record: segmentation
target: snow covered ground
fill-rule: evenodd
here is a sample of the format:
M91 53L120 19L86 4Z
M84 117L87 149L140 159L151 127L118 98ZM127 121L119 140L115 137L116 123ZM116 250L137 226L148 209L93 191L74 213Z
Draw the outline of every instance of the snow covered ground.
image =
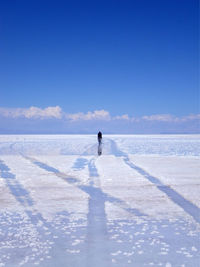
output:
M137 136L109 135L103 137L103 152L101 156L97 155L98 146L96 136L92 135L0 135L0 266L12 266L89 267L164 266L189 266L200 267L200 135L173 135Z

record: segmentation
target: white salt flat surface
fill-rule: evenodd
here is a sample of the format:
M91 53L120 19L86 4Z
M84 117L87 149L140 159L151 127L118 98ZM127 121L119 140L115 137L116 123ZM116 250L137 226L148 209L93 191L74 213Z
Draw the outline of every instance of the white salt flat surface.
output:
M103 136L102 156L97 155L98 147L96 135L0 135L0 266L27 266L89 267L164 266L185 266L200 267L200 135L111 135Z

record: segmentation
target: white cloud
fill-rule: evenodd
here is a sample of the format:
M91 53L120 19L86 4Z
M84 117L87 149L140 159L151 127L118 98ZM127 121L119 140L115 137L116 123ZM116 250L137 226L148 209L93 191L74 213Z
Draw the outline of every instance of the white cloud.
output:
M29 108L0 108L0 115L4 117L17 118L24 117L29 119L34 118L42 119L49 118L55 118L59 119L64 118L74 121L87 120L110 120L111 118L109 112L105 110L101 110L89 111L86 113L81 113L83 112L77 113L69 114L62 112L62 109L58 106L52 107L48 107L43 109L38 107L33 106Z
M82 112L69 114L63 112L59 106L49 107L43 109L41 108L33 106L29 108L0 108L0 129L1 133L46 133L50 132L51 133L93 133L99 130L99 125L104 132L119 133L159 133L163 132L176 133L200 133L200 114L193 114L186 116L178 117L168 114L163 114L149 115L141 117L131 117L127 114L111 116L109 112L105 110L101 110L89 111L83 114ZM50 122L44 119L51 119L52 118L57 119ZM24 123L24 119L30 120L30 123ZM12 121L8 120L8 118L14 119ZM31 119L35 120L31 124Z
M114 117L114 119L119 120L130 120L130 116L129 118L128 114L124 114L124 115Z
M181 121L187 121L196 120L200 120L200 114L192 114L181 118Z
M64 113L59 106L51 106L43 109L38 107L33 106L29 108L0 108L0 116L11 118L23 118L32 119L30 118L39 119L49 119L47 118L63 119L71 121L90 121L94 120L111 121L117 120L129 121L133 123L146 122L150 121L160 123L158 122L175 123L181 123L200 120L200 114L192 114L187 116L179 117L174 116L169 114L162 114L148 115L141 117L131 117L127 114L119 115L112 117L108 111L102 109L102 110L89 111L86 113L81 112L77 113Z
M175 117L169 114L156 114L158 115L144 116L142 118L143 120L150 121L156 121L167 122L171 122L175 120Z
M62 116L62 111L60 107L58 106L52 107L48 107L44 109L32 106L32 107L25 109L27 108L0 108L0 114L4 116L5 117L9 117L13 118L24 117L29 119L32 118L38 118L42 119L47 118L55 118L60 119Z
M172 115L168 114L156 114L158 115L144 116L143 115L142 120L149 121L166 122L173 122L177 123L182 122L187 122L191 121L200 120L200 114L193 114L186 116L180 117L176 117Z
M92 112L90 111L86 113L82 113L66 114L66 118L72 120L72 121L89 120L107 120L107 121L111 119L111 117L108 111L102 110L97 110Z

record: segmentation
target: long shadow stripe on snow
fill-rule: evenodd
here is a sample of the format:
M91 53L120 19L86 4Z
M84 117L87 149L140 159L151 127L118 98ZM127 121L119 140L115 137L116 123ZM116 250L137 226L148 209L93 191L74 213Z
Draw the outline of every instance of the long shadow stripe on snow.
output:
M22 155L24 158L30 161L37 166L40 167L40 168L53 173L54 174L58 177L80 189L89 195L93 194L95 192L101 195L102 198L109 202L118 206L134 215L139 216L147 216L146 214L142 213L137 209L132 208L124 201L118 198L112 196L108 194L103 192L100 188L93 187L92 185L82 185L80 180L74 177L71 177L66 174L59 171L59 170L52 167L44 163L27 156Z
M57 264L60 266L65 266L68 261L69 257L64 253L66 249L65 248L66 240L64 236L54 227L53 227L51 223L44 219L41 213L34 209L34 202L29 193L20 183L7 165L0 159L0 171L1 177L5 180L6 184L9 189L11 193L20 204L25 208L24 211L29 218L30 222L40 235L40 239L45 243L47 239L55 244L51 248L51 255L57 259ZM48 261L48 263L43 264L44 266L53 267L56 265ZM54 235L60 236L55 243ZM55 171L57 170L49 166L49 171ZM50 230L50 233L47 238L46 233ZM44 166L38 162L36 163L41 166L40 167ZM32 263L29 262L32 267ZM48 231L43 228L45 227ZM42 221L42 226L41 224Z
M33 206L34 203L29 193L18 181L13 173L11 173L10 169L1 159L0 161L0 166L1 176L5 181L7 186L12 194L16 199L19 202L23 205L26 206Z
M83 158L79 157L81 158L77 158L73 166L72 165L72 169L76 170L74 171L79 171L84 169L87 165L88 161L87 159Z
M95 165L95 161L96 160L92 159L88 162L88 168L90 177L99 177L98 171Z
M139 210L130 208L126 203L119 199L111 196L105 193L99 188L95 187L92 185L85 185L81 184L79 179L67 176L67 174L59 172L59 170L44 163L34 159L26 156L25 158L29 160L34 164L42 169L43 169L52 173L58 177L71 184L89 195L88 209L88 213L87 218L88 218L87 239L87 266L90 267L96 266L99 267L103 266L107 267L111 266L111 260L109 250L109 246L107 228L107 218L105 210L105 202L107 201L112 203L137 216L145 216L145 214L142 214ZM90 168L95 169L96 168L92 160ZM98 254L98 261L95 260ZM93 169L92 173L95 171Z
M167 186L161 182L158 178L151 175L143 169L137 166L131 162L127 154L120 150L119 149L114 141L110 139L111 147L111 149L114 155L119 157L123 157L125 163L130 167L135 170L144 177L152 183L155 184L158 189L166 194L173 202L179 206L187 213L191 216L192 216L195 221L199 223L200 223L200 210L197 206L186 199L180 194L173 189L168 186Z
M98 171L95 165L94 159L91 159L89 162L87 159L80 157L81 158L77 158L73 166L72 165L72 169L76 171L80 171L84 169L87 165L88 167L90 177L99 177Z
M67 177L67 175L63 173L59 172L59 170L47 165L47 164L37 161L32 158L25 157L26 159L30 159L32 163L41 168L54 174L65 181L75 186L81 190L89 195L88 209L88 213L87 217L88 221L86 244L87 249L86 252L86 266L91 267L95 266L100 267L102 266L109 267L111 264L108 242L107 223L107 219L105 209L105 202L107 198L104 195L101 190L92 186L86 186L80 185L79 180L75 178L71 177ZM98 261L95 260L98 256Z

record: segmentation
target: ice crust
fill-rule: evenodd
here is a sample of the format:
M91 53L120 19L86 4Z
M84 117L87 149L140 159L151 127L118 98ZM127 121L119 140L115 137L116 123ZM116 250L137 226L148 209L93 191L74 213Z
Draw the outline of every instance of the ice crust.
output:
M200 135L175 135L135 136L111 135L103 136L103 152L101 156L97 155L98 147L96 135L0 135L0 266L23 266L30 267L34 266L87 267L114 266L118 267L135 266L200 266L200 157Z

